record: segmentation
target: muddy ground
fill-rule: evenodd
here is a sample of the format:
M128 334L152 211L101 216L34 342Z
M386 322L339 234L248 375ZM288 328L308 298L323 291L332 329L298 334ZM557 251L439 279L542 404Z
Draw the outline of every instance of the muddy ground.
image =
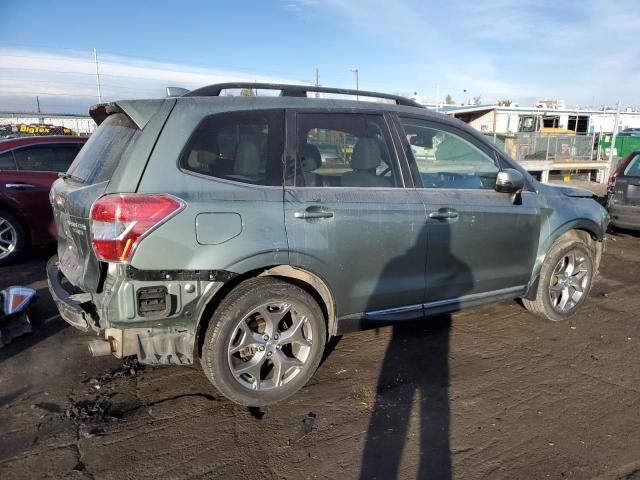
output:
M90 359L86 349L87 336L68 327L58 317L45 288L44 263L50 251L35 252L26 262L0 269L0 288L17 282L39 289L40 299L33 309L34 332L0 350L0 479L25 478L241 478L250 479L347 478L436 478L493 479L640 478L640 237L625 232L611 237L598 279L587 304L571 322L554 324L530 316L514 301L478 308L446 318L352 334L332 343L328 356L308 386L285 403L259 410L243 409L225 400L212 388L198 368L142 368L110 358Z

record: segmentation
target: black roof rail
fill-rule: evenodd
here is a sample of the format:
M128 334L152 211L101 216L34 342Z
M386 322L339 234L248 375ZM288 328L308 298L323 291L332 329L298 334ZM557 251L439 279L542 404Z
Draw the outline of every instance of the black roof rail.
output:
M423 108L423 106L415 101L405 97L383 93L359 90L336 88L302 85L296 85L248 82L231 82L229 83L220 83L198 88L183 95L184 97L205 96L219 96L222 90L231 89L245 89L280 90L280 96L297 97L306 97L308 92L314 92L357 96L377 98L392 100L398 105L410 106Z

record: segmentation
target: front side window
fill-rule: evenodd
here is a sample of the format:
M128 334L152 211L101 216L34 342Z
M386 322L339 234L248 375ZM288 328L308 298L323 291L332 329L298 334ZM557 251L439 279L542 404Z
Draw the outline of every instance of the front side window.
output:
M318 113L302 113L297 115L296 155L295 164L289 173L294 177L295 186L316 187L347 187L384 188L400 186L396 180L396 163L391 153L390 142L383 117L380 115L366 114Z
M19 170L41 171L64 172L69 168L78 152L78 146L73 142L68 144L46 144L38 145L16 149L14 153L17 165Z
M637 154L633 157L624 171L624 176L636 177L640 177L640 154Z
M203 120L190 140L182 156L180 164L183 169L208 176L255 185L278 186L282 185L283 171L284 127L284 112L272 110L270 111L236 112L214 115Z
M465 139L447 130L440 128L431 122L409 118L401 118L401 122L405 132L410 148L409 156L413 157L424 188L480 189L494 189L497 175L499 169L496 160Z

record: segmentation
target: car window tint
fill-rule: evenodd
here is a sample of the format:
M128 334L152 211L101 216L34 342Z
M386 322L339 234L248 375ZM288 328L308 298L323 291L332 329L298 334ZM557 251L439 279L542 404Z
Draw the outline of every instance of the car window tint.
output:
M636 177L640 177L640 154L635 155L624 170L624 176Z
M423 187L432 188L494 189L497 175L499 168L495 160L465 139L447 130L439 128L431 122L410 118L400 118L410 147L408 155L414 159L422 181Z
M283 172L282 162L284 145L284 111L233 112L211 116L202 121L191 138L182 156L180 164L183 169L210 176L255 185L282 186Z
M78 152L78 148L75 144L70 143L66 144L49 144L35 145L14 150L16 162L19 170L44 171L64 172L68 169Z
M302 113L297 115L296 157L292 172L296 186L319 187L355 187L378 188L395 187L399 185L396 179L396 162L392 158L389 138L386 132L386 127L382 115L329 113Z
M8 151L10 152L5 152L0 154L0 170L16 170L16 167L12 151Z

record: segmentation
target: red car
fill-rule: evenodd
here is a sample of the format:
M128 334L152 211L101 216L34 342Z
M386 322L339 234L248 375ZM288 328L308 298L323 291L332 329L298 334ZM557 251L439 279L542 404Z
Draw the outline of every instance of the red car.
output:
M27 247L47 244L55 240L55 228L51 206L49 202L49 192L52 184L57 178L59 172L65 172L86 141L87 137L55 136L38 136L17 138L0 141L0 265L8 263L20 255Z

